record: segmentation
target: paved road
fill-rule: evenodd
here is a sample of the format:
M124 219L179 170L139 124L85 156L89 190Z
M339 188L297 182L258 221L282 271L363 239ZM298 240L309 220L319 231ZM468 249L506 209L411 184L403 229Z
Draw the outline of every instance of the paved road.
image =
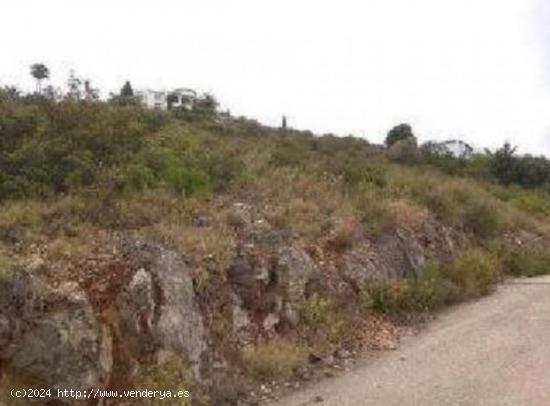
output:
M345 375L316 385L279 402L276 406L304 406L308 405L345 406L550 406L550 276L536 279L511 281L501 286L495 294L483 299L453 308L441 315L422 333L406 340L397 351L384 353L375 359L366 360L355 370ZM323 403L314 403L315 396L320 396L324 399Z

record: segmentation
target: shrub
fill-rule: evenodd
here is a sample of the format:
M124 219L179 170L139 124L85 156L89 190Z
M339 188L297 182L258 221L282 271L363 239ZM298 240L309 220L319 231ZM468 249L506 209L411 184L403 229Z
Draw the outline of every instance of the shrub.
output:
M520 190L517 195L512 199L512 203L518 208L529 213L545 216L550 216L550 195L540 192L531 192L524 190Z
M305 323L310 326L329 325L332 321L333 316L331 302L327 299L322 298L315 292L311 297L306 300L302 306L301 313L302 318Z
M412 139L416 144L416 139L412 131L412 127L408 124L400 124L391 129L388 133L385 142L386 146L390 147L398 142Z
M194 394L194 381L191 369L187 366L185 362L177 358L173 359L165 363L159 365L151 366L142 370L135 379L136 390L148 390L171 391L175 393L180 390L189 392L189 396L165 398L152 398L142 399L141 404L151 406L159 405L176 406L189 406L193 403L191 395Z
M319 207L315 202L307 200L307 201L302 198L296 198L289 201L286 207L275 212L269 219L271 223L280 228L288 228L299 235L306 238L314 239L318 238L321 234L323 222L322 219L323 217Z
M441 186L426 184L424 187L419 186L414 192L421 204L425 205L438 219L448 224L455 224L457 221L458 213L458 208L455 202L452 198L449 190Z
M338 253L342 253L352 248L354 244L355 234L355 228L353 224L345 224L339 226L331 236L327 242L328 247Z
M278 339L267 343L259 345L255 348L243 350L242 359L244 368L251 377L257 380L264 381L269 381L279 379L287 379L291 377L296 369L306 363L306 352L295 344L286 340Z
M199 171L186 169L186 168L173 165L167 168L164 174L164 178L176 193L181 194L185 194L186 196L190 196L209 191L210 187L209 179L207 175Z
M417 145L415 138L407 138L392 144L388 152L388 157L392 160L396 162L408 164L413 164L418 162L420 154Z
M543 275L550 273L550 253L543 250L529 249L531 250L518 250L510 252L504 258L503 263L505 270L513 275L531 277Z
M481 238L491 237L497 233L503 224L503 219L500 213L500 209L495 203L483 198L476 198L478 199L468 201L464 204L461 216L462 218L462 222L466 230Z
M480 250L467 250L448 264L440 264L433 262L428 262L423 268L419 278L399 279L388 281L371 281L364 287L372 299L372 308L403 320L408 320L424 313L429 312L456 301L489 293L496 281L498 263L494 255Z
M13 268L14 264L11 258L1 252L0 253L0 280L1 280L7 277L11 272Z
M152 187L155 183L155 176L152 170L146 166L142 164L135 163L127 166L124 175L126 186L134 190L141 191L148 188Z
M442 268L443 276L447 278L458 287L461 296L466 297L475 297L487 294L491 291L496 281L498 272L498 263L495 255L478 249L470 249L457 256L453 261Z
M417 279L400 279L389 281L385 281L369 282L365 288L372 299L372 307L376 310L384 312L401 319L407 319L436 309L452 301L456 300L458 294L456 286L449 280L442 276L440 265L434 262L428 262L423 269L421 273L421 277Z
M346 187L351 189L367 185L373 185L377 187L383 187L387 184L386 175L383 167L379 166L357 165L349 165L344 171L344 183Z

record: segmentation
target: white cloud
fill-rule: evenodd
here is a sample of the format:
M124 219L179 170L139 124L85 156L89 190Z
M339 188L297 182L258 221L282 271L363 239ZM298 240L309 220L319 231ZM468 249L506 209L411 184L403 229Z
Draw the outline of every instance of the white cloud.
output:
M56 82L63 82L70 67L93 79L104 91L117 89L128 77L136 87L192 86L212 91L236 114L252 116L270 124L278 124L281 114L288 114L292 126L326 132L365 134L370 140L381 141L390 126L404 121L410 122L422 139L460 137L479 146L497 146L507 139L521 146L521 151L550 154L550 91L544 56L550 61L550 52L544 49L543 40L550 37L543 28L550 22L550 10L544 9L543 0L336 0L221 1L119 0L73 1L5 0L2 5L0 82L33 86L27 73L29 63L40 60L50 65Z

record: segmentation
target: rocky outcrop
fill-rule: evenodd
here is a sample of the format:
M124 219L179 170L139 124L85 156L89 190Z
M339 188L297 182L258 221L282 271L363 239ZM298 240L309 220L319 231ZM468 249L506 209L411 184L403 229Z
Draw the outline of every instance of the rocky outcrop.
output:
M307 285L319 277L316 265L308 254L303 249L294 247L286 247L267 252L260 252L249 250L243 250L235 258L233 264L229 269L228 276L239 302L241 301L243 308L233 313L239 315L239 320L234 320L234 324L243 320L244 314L250 313L265 330L272 330L281 320L295 327L299 321L299 305L305 298Z
M278 254L274 269L275 280L282 304L282 319L294 326L298 325L299 319L299 308L300 304L305 298L306 287L308 283L318 277L318 273L315 265L309 255L301 249L291 247L281 250Z
M355 291L359 291L370 280L384 280L402 277L412 274L419 275L425 262L425 257L423 249L418 241L409 230L399 229L391 233L384 234L373 242L365 241L341 257L339 267L342 277L351 284Z
M196 379L201 380L202 358L206 350L207 335L203 323L202 316L198 308L193 285L191 270L180 255L157 244L135 239L137 240L124 240L120 245L125 257L137 269L128 285L122 291L116 301L117 312L114 320L119 341L127 343L131 358L138 360L148 359L156 363L161 363L174 356L184 358L190 364Z
M125 239L119 246L126 265L106 268L112 279L105 279L99 269L90 280L82 279L81 286L76 282L64 282L58 285L27 270L15 270L0 280L0 365L20 380L52 389L80 389L103 388L129 384L144 367L162 364L175 358L183 360L192 370L196 380L202 380L201 367L207 344L207 336L197 304L190 270L180 255L158 245L138 240ZM115 282L113 276L121 279Z
M355 291L359 291L369 280L385 280L413 276L417 278L421 277L423 268L428 258L436 258L440 260L450 259L466 242L452 229L432 221L426 221L416 230L405 228L397 228L381 235L372 241L366 240L358 244L339 259L338 265L342 278L348 282Z
M521 230L514 233L508 233L504 235L504 241L510 249L514 249L541 250L546 250L550 249L550 245L546 239L541 236L531 232Z
M107 329L101 326L96 319L91 305L85 293L73 282L66 282L54 288L25 270L15 270L0 281L0 360L21 379L53 389L78 389L83 390L102 387L106 384L112 364L111 349L111 337Z

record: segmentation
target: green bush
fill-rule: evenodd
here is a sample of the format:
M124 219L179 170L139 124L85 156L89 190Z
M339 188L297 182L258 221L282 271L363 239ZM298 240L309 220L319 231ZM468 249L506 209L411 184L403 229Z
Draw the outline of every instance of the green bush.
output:
M175 357L173 359L163 364L151 366L141 369L135 379L134 383L137 390L145 390L172 391L173 393L179 391L187 391L189 394L182 393L183 397L150 398L145 398L136 403L149 406L165 405L170 406L189 406L193 404L192 399L196 386L191 368L182 360Z
M9 275L13 269L14 263L11 258L1 252L0 253L0 280L1 280Z
M327 299L322 298L316 293L315 293L303 303L301 310L301 315L304 322L310 326L329 325L332 321L333 318L331 302Z
M382 166L359 165L350 165L344 169L344 183L347 188L355 188L367 185L373 185L377 187L383 187L387 184L385 171Z
M415 189L413 191L420 203L427 207L442 222L453 225L457 223L458 211L459 208L456 203L452 198L449 190L441 186L428 183L423 187L420 185Z
M461 296L466 298L471 297L475 297L488 294L494 286L496 282L498 274L498 262L495 255L478 249L470 249L457 256L452 262L442 267L442 275L447 278L458 287Z
M458 288L449 280L442 276L440 265L434 262L428 262L421 271L421 278L401 279L383 282L381 281L373 282L369 282L365 288L372 299L372 307L375 309L402 319L407 319L416 315L434 310L457 299L458 295Z
M399 319L406 320L437 309L454 302L465 299L480 296L489 293L496 282L498 263L494 255L480 250L467 250L448 263L444 264L429 262L423 268L419 278L399 279L388 281L371 281L364 287L372 299L372 308L391 315Z
M141 191L148 188L152 187L156 182L155 175L153 171L148 167L142 164L138 163L132 163L127 166L124 172L125 186L133 190Z
M516 276L524 276L531 277L550 274L550 253L543 250L530 249L526 250L517 250L510 252L504 257L503 264L506 271Z
M479 198L465 202L462 208L462 222L466 230L478 237L483 238L493 237L501 228L503 223L500 209L495 203L483 198Z
M548 193L538 192L530 192L525 190L521 190L512 200L512 204L518 208L529 213L545 216L550 216L550 196Z

